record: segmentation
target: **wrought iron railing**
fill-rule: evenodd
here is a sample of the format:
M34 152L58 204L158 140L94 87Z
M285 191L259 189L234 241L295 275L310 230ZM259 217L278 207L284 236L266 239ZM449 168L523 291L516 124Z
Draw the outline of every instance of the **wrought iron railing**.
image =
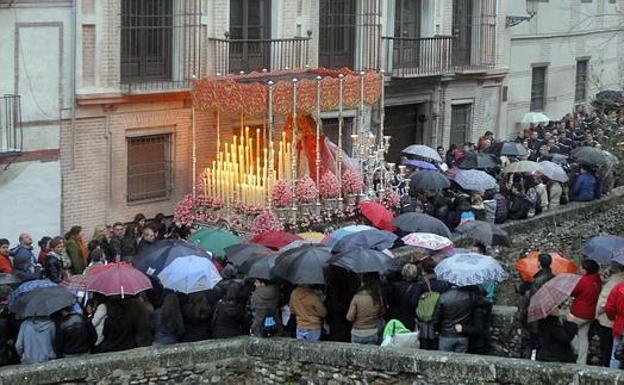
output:
M241 71L248 72L265 70L272 71L288 68L302 68L309 64L309 43L311 39L311 31L307 37L299 37L276 39L230 39L228 34L223 38L210 38L209 43L213 64L214 74L220 74L237 73Z
M394 77L408 77L431 76L448 73L452 71L452 51L453 37L449 36L437 36L439 37L417 38L389 37L383 37L384 45L385 67L390 75Z
M0 96L0 155L13 154L21 153L23 149L23 135L21 115L21 101L19 95L6 94Z

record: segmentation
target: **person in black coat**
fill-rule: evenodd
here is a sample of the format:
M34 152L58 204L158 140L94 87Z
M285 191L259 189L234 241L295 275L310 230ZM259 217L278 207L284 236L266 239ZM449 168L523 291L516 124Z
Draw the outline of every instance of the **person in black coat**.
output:
M51 250L46 257L45 270L45 274L48 279L55 283L60 283L63 279L64 275L63 264L61 255L63 251L64 245L64 239L59 236L53 238L50 242L50 248Z
M54 347L57 357L66 357L79 355L89 353L93 348L97 338L96 332L93 326L83 315L72 312L72 307L61 310L58 314L59 318L56 323L56 330L54 343Z
M136 347L136 340L134 335L132 322L125 309L122 301L111 301L107 303L107 317L104 323L103 334L103 341L95 348L94 353L110 352L131 349Z
M346 318L351 300L357 289L355 282L355 275L347 270L331 265L328 269L328 277L329 275L325 304L327 311L327 315L325 319L329 326L329 334L326 338L331 341L344 342L350 342L351 338L351 323ZM291 319L295 316L291 314Z
M537 360L551 362L564 362L573 363L576 361L576 357L570 344L577 332L577 325L573 322L569 321L574 317L569 314L566 320L561 320L559 316L559 307L549 314L546 318L539 321L538 335L540 342L540 346L537 352Z
M435 266L435 261L430 257L425 259L421 262L421 266L423 276L417 283L414 288L412 297L414 310L416 309L421 296L431 290L441 294L447 292L452 286L447 282L436 278L434 270ZM420 348L427 350L438 350L439 338L435 331L434 321L426 322L420 320L416 320L420 334Z
M491 323L492 303L487 300L485 296L485 291L480 287L475 286L472 289L475 300L475 306L473 310L470 323L462 324L462 333L469 337L469 344L468 353L486 355L490 353L490 331Z
M391 292L389 296L389 314L388 319L398 319L404 326L410 330L414 330L415 326L415 293L417 285L416 279L418 275L418 271L417 266L411 263L407 263L403 267L400 280L393 281L391 285Z
M185 332L182 338L184 342L200 341L210 338L210 320L212 316L212 308L204 291L189 294L187 303L183 305L182 312L185 328Z
M212 317L212 330L213 338L229 338L243 335L243 321L245 313L245 308L243 304L240 300L239 294L242 289L242 285L238 284L230 284L224 297L217 302Z

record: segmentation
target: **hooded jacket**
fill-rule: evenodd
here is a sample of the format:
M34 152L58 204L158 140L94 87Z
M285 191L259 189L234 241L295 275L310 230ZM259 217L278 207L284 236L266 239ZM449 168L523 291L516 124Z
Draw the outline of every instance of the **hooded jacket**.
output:
M82 316L78 314L69 314L62 319L57 326L55 338L55 351L60 356L68 355L85 354L90 352L96 342L97 336L93 325Z
M44 318L30 318L22 321L19 331L15 347L21 358L21 363L28 364L44 362L56 358L56 354L53 345L55 337L55 325L50 319Z
M229 338L242 335L242 325L244 314L244 306L234 299L227 299L225 298L218 301L215 308L212 321L213 338Z
M63 279L63 266L62 257L53 251L46 256L45 271L47 277L53 282L59 284Z
M262 333L263 323L266 316L273 316L277 322L278 318L279 297L279 288L275 285L258 286L254 291L251 298L251 307L254 314L253 322L251 327L254 335L261 337Z
M26 247L21 244L10 250L9 254L13 259L13 274L19 279L23 281L27 281L41 278L40 277L41 271L35 266L36 260L31 247Z

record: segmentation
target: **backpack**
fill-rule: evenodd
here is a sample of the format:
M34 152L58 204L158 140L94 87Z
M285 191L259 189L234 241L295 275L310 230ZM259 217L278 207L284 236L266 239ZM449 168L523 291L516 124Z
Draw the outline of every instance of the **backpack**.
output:
M438 301L441 294L432 290L428 279L425 277L425 282L429 290L421 294L416 308L416 317L422 322L432 322L434 312Z
M277 323L274 316L272 315L267 315L264 319L262 325L262 336L265 337L269 337L274 336L277 332Z

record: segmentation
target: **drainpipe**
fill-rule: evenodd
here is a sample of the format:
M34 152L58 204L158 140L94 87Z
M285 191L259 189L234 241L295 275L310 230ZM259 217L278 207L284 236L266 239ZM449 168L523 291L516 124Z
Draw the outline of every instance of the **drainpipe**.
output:
M112 134L110 126L110 112L106 112L105 122L104 129L104 136L106 140L107 144L107 177L108 183L107 190L107 206L104 212L104 224L109 224L109 210L112 205L112 196L113 192L112 187L112 155L113 149L112 138Z
M77 98L76 95L76 73L77 63L76 65L77 57L77 28L78 24L77 17L77 0L72 1L73 30L72 39L72 53L73 59L71 63L71 73L70 77L71 93L72 97L71 102L71 135L70 139L71 153L71 169L75 170L75 137L76 111L75 107Z

